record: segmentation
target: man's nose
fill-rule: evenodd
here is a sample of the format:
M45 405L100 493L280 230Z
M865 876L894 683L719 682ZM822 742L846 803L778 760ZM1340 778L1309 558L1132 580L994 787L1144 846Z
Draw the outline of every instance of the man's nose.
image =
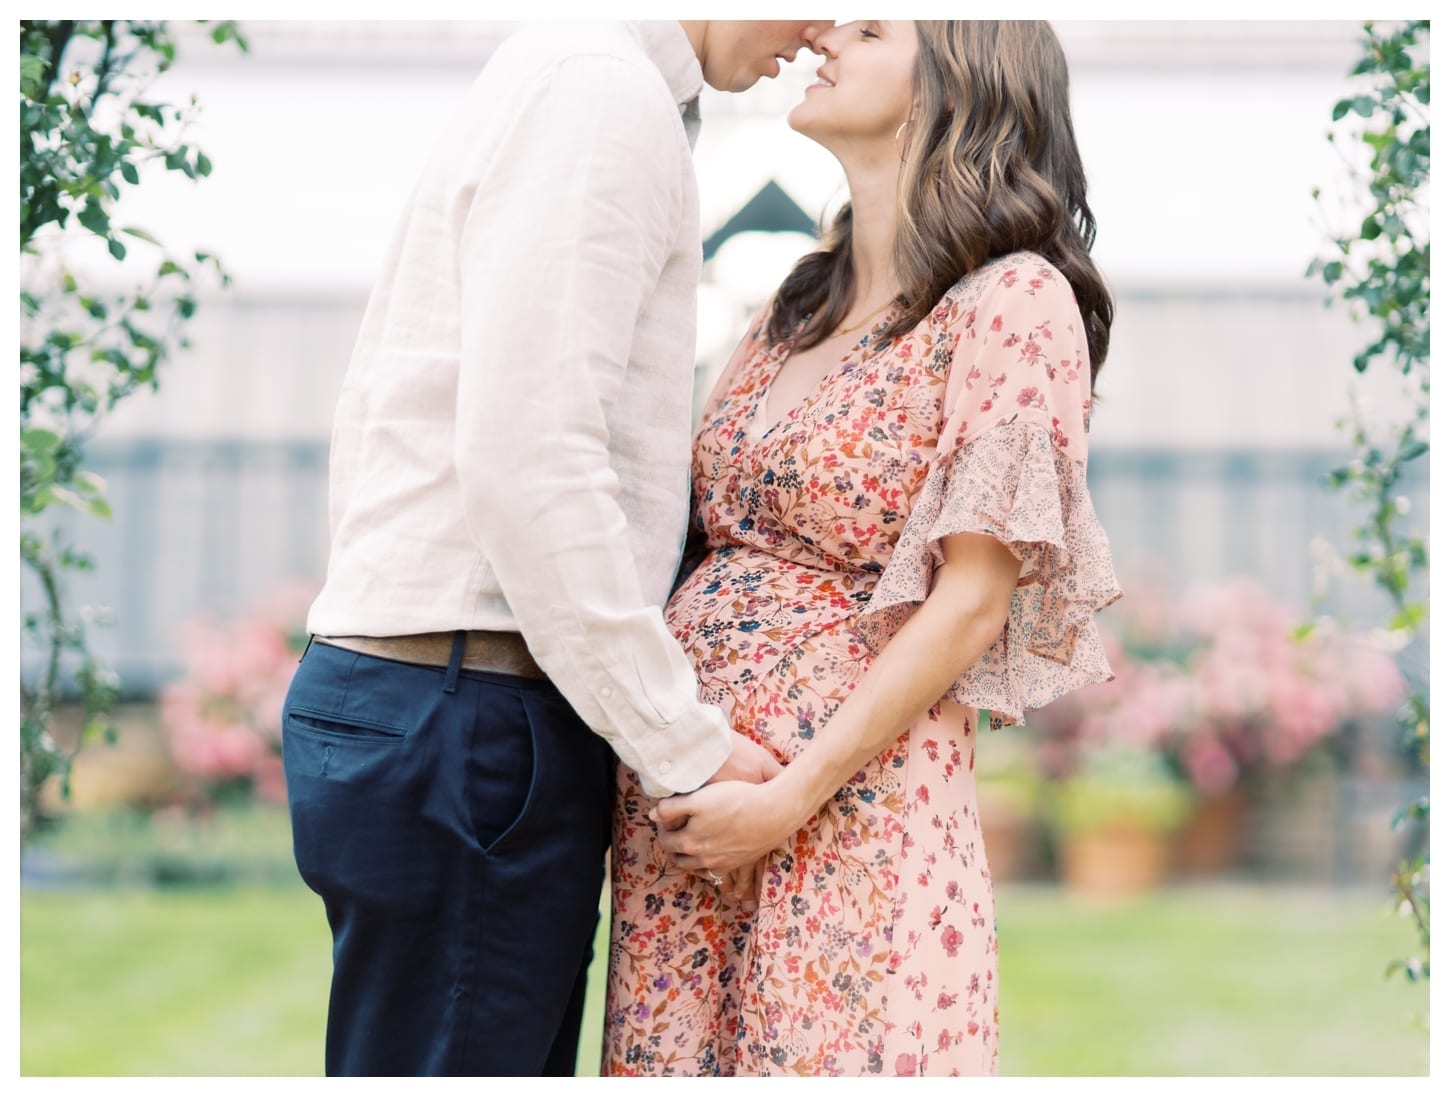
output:
M803 30L801 36L803 42L808 49L816 53L822 53L817 44L818 40L834 27L834 21L820 21L809 23Z

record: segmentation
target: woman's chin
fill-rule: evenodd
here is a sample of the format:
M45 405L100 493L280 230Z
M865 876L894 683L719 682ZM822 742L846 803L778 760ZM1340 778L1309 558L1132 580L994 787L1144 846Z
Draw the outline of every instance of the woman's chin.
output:
M819 127L819 120L814 117L814 112L809 101L805 100L798 104L787 114L787 123L790 128L803 135L818 140L817 134Z

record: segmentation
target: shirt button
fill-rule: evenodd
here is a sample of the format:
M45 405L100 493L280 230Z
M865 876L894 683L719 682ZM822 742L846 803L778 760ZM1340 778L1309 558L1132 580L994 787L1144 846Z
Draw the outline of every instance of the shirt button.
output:
M608 698L612 696L613 692L612 688L608 686L601 687L600 693L601 697Z
M664 761L660 763L659 769L661 773L668 773L671 768L671 763L668 761Z

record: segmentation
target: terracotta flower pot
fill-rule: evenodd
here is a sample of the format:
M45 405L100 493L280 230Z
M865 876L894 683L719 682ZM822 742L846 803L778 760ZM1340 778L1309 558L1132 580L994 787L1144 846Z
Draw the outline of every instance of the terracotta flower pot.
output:
M984 811L981 818L982 842L993 880L997 882L1016 881L1038 878L1043 875L1043 851L1044 835L1041 823L1035 816L1025 813L1008 812L990 813Z
M1223 794L1200 798L1179 836L1177 866L1187 876L1200 877L1224 874L1236 868L1242 859L1244 824L1247 799L1241 787L1235 786Z
M1058 848L1060 873L1063 883L1073 891L1100 896L1119 896L1137 894L1159 886L1167 879L1172 862L1176 836L1173 831L1125 823L1113 823L1102 827L1059 834Z

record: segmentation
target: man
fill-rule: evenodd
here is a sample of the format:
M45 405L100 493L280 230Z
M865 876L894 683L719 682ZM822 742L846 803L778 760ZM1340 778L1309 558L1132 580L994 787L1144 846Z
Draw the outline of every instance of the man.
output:
M830 23L693 21L621 24L549 24L523 30L497 49L425 166L370 301L337 408L331 452L331 552L326 583L308 618L313 636L284 706L284 753L298 869L324 900L335 943L325 1065L329 1074L569 1075L573 1072L608 831L614 753L639 773L650 795L669 796L720 779L765 780L779 767L697 698L697 682L660 615L678 564L688 506L690 411L700 236L691 153L701 84L743 91Z

